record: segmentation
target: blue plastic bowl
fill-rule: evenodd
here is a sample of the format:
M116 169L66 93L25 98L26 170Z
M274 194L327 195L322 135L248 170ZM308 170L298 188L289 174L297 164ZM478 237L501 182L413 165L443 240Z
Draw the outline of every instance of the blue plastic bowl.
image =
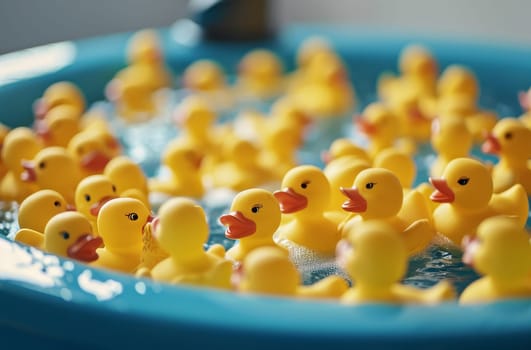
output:
M348 347L352 349L446 349L450 348L487 349L494 348L527 349L531 348L531 300L511 300L486 305L462 307L452 302L432 307L376 305L348 307L332 302L303 301L246 295L180 286L171 286L91 268L72 261L51 256L0 237L0 341L2 348L29 347L36 349L79 348L199 348L266 349L295 348L314 349ZM426 45L436 56L442 67L452 63L466 64L477 73L482 87L482 105L519 113L516 92L531 87L531 48L524 48L409 36L352 28L295 27L285 31L275 40L269 42L240 44L211 44L184 46L173 41L170 29L161 31L169 65L178 72L195 59L209 57L217 60L226 67L234 67L237 60L253 46L269 47L291 60L300 41L311 34L319 33L328 37L347 62L359 96L374 96L376 79L383 70L394 70L399 51L408 43L414 42ZM77 42L56 44L0 57L0 120L10 126L30 125L32 118L31 105L48 85L59 80L70 80L79 85L90 102L102 99L103 86L125 62L124 49L128 34Z

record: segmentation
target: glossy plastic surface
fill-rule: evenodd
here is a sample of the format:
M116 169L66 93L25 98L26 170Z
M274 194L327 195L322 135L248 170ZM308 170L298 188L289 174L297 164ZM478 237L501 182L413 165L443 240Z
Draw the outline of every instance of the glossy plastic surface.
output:
M464 307L449 303L434 307L373 305L349 307L340 304L245 295L187 287L175 287L95 269L37 251L0 238L0 341L5 345L43 349L75 347L79 349L99 347L108 348L251 348L255 349L292 348L314 349L344 346L354 349L447 349L452 347L467 348L528 348L531 343L531 300L499 302L481 306ZM103 98L103 86L125 62L124 51L127 35L119 35L74 43L63 43L0 57L0 67L12 65L0 75L0 120L9 125L29 125L32 119L31 107L33 102L50 83L60 80L70 80L78 84L90 102ZM509 113L520 112L516 92L531 87L531 49L416 37L413 41L425 44L432 50L443 67L451 63L463 63L477 72L482 88L482 104L486 107L501 106ZM374 96L376 78L382 71L395 69L397 56L401 48L412 41L411 37L354 28L321 28L295 27L284 32L277 41L258 44L273 49L289 58L303 37L318 32L328 36L348 64L359 96ZM178 73L195 58L213 57L225 67L235 67L235 61L256 44L211 44L185 46L174 41L171 30L166 30L163 39L170 67Z

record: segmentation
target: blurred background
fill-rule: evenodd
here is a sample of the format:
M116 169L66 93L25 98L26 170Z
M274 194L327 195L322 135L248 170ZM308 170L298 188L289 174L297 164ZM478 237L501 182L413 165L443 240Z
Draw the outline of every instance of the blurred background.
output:
M449 37L470 38L477 40L497 42L508 42L531 47L531 0L447 0L443 1L417 0L270 0L270 10L273 23L279 28L286 25L303 22L370 26L382 29ZM0 0L0 53L3 53L57 41L77 39L117 32L130 31L146 27L158 27L171 25L177 19L185 17L189 12L190 0ZM207 3L214 0L197 1Z

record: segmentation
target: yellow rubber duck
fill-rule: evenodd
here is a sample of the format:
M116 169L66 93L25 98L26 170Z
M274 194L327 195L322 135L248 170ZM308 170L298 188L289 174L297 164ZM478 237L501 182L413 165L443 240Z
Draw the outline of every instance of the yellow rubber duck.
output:
M228 188L238 192L247 189L261 186L274 180L273 173L260 162L260 148L254 142L247 140L235 137L226 141L223 152L225 161L217 165L212 171L211 178L213 187L220 188Z
M486 303L502 299L531 298L531 286L530 282L531 270L531 245L528 232L513 218L497 216L485 220L478 226L476 238L467 242L463 259L465 263L469 264L479 273L485 276L471 283L463 292L459 300L461 304Z
M238 66L237 88L243 97L268 100L276 96L282 91L283 85L283 73L284 69L281 61L278 56L269 50L261 49L255 49L243 56Z
M141 167L132 160L126 156L117 156L110 160L105 167L103 173L115 186L118 196L135 198L140 200L149 208L150 206L148 198L149 194L148 189L148 180Z
M32 194L25 198L19 206L17 215L19 227L31 229L38 232L44 232L46 224L54 216L62 212L76 209L67 203L61 194L56 191L48 189L43 189Z
M232 106L234 101L234 97L227 82L227 77L222 67L215 61L207 59L200 59L191 63L184 71L182 77L182 83L185 88L191 91L196 95L199 95L207 100L215 109L220 110L226 109Z
M134 273L141 261L142 245L142 234L144 227L152 218L149 209L139 200L132 198L117 198L106 202L101 208L97 220L97 224L99 236L103 239L105 247L97 249L99 257L93 264L98 267L102 267L123 272Z
M318 53L308 62L308 66L304 70L303 78L297 84L293 84L288 92L288 96L306 113L317 118L327 118L341 116L353 110L356 104L356 100L354 88L350 82L346 68L340 58L335 54L324 51Z
M277 247L268 246L266 247L260 247L254 250L247 255L237 278L239 282L237 286L238 291L242 293L253 293L280 296L294 296L300 298L337 298L343 294L348 288L347 282L342 278L336 275L329 276L309 286L301 285L301 279L299 273L294 265L289 259L287 252Z
M330 196L330 185L322 170L317 167L309 165L302 165L292 169L284 176L281 186L282 190L276 191L274 195L280 203L281 212L285 215L290 215L291 219L281 225L278 231L278 239L291 241L297 244L326 255L334 255L335 247L341 236L336 224L324 214L329 204Z
M72 137L67 147L68 152L73 156L81 171L81 176L86 177L90 175L101 174L107 164L120 150L117 150L116 140L109 134L102 132L97 132L93 130L86 130L88 131L81 132Z
M297 157L297 152L301 145L301 136L297 130L287 125L271 123L270 127L264 130L263 131L262 140L263 144L262 153L262 158L260 162L266 169L270 169L275 179L281 180L287 172L298 164Z
M77 112L77 116L79 116L85 111L86 105L85 99L82 92L80 90L75 84L67 81L60 81L49 86L44 92L41 98L36 101L35 102L33 107L35 116L37 120L44 119L51 110L59 106L64 106L66 105L72 108Z
M230 213L222 215L219 219L221 224L227 226L225 233L226 238L235 240L239 240L239 243L227 251L226 256L232 260L242 262L249 253L258 247L267 246L277 246L273 239L273 235L276 231L280 223L281 215L279 203L273 195L268 190L253 188L238 193L234 198L230 209Z
M473 72L464 66L458 65L450 65L442 73L437 83L437 91L439 96L458 95L462 95L468 97L472 103L476 103L479 97L479 84Z
M321 158L325 164L327 164L333 161L342 157L348 157L353 156L363 161L371 163L371 160L365 149L359 146L351 140L347 138L338 138L332 142L328 150L321 153Z
M204 246L208 239L209 231L206 215L203 209L193 200L181 197L177 197L169 200L161 206L158 215L158 222L153 228L155 236L161 247L168 253L169 257L160 262L151 270L150 275L154 280L172 283L179 283L206 286L227 289L231 288L232 263L216 255L204 251Z
M29 195L37 191L39 188L36 183L24 181L20 178L25 169L21 166L21 162L26 159L33 159L38 152L42 149L43 145L35 136L31 129L23 127L19 127L10 131L5 137L1 151L1 158L4 165L8 170L1 180L0 185L0 200L7 201L14 201L20 203Z
M430 178L430 182L436 189L431 196L431 200L440 204L433 213L434 224L437 231L452 240L455 244L459 245L465 235L473 235L481 222L491 216L501 215L514 216L523 228L527 219L529 208L526 192L522 185L518 184L499 194L493 194L493 185L492 178L487 167L477 160L466 158L458 158L453 160L448 164L440 178Z
M520 183L525 189L528 195L531 195L531 163L528 162L531 157L531 130L521 120L514 118L504 118L498 122L483 144L481 149L486 153L495 154L499 156L499 161L494 167L492 172L494 188L494 192L498 193L506 190L516 183Z
M96 235L98 234L97 219L99 213L103 205L110 200L118 197L117 188L106 175L91 175L81 180L78 184L75 190L75 202L76 210L84 215L90 222Z
M54 108L47 113L46 118L35 124L36 133L42 140L46 146L55 146L66 147L73 136L77 134L80 130L80 117L76 108L70 105L61 105Z
M210 154L215 153L218 146L215 140L214 131L214 124L217 119L217 114L206 99L200 96L192 95L182 100L175 109L173 116L174 121L181 131L179 137L204 154Z
M74 195L76 187L81 178L79 169L73 157L68 153L66 149L56 146L43 149L36 154L32 160L22 160L22 166L25 170L21 175L22 180L27 182L34 183L41 189L51 189L60 193L65 199L70 204L74 203Z
M381 77L378 82L378 93L381 100L386 101L393 99L395 94L399 94L405 91L416 99L434 96L436 91L436 84L438 72L438 65L434 57L428 49L419 45L407 45L401 52L399 56L399 71L400 75L398 77L386 74Z
M380 220L370 220L364 222L348 233L345 239L338 244L337 260L339 264L350 276L354 282L354 286L341 296L341 302L345 304L376 303L401 303L434 304L455 298L455 292L452 286L446 281L441 282L433 287L424 290L400 284L407 271L408 259L408 249L401 238L401 234L389 224Z
M8 127L1 123L0 124L0 182L2 181L1 180L7 172L8 170L2 158L1 154L1 150L3 147L4 142L5 138L9 132L10 130Z
M397 176L389 170L381 168L371 168L360 172L356 178L352 188L340 188L344 195L348 198L342 205L343 210L353 213L342 223L341 228L344 235L351 230L355 231L360 222L377 219L387 222L397 231L404 240L407 250L410 255L423 251L433 239L435 232L431 223L431 214L423 196L415 190L410 191L404 198L403 189Z
M464 120L457 117L448 117L444 118L439 118L434 120L432 126L431 144L437 155L437 157L430 167L430 175L434 177L441 176L448 163L452 160L458 158L469 157L470 151L473 145L473 137Z
M73 211L68 211L54 215L47 223L43 232L28 228L22 228L16 233L15 240L19 242L34 246L47 252L61 256L70 258L89 263L98 259L98 255L95 250L102 245L102 239L93 235L91 226L87 219L80 213Z
M170 170L169 179L150 179L148 183L150 192L157 192L172 196L185 196L197 198L201 198L204 194L205 190L200 169L203 157L200 151L180 139L176 139L167 145L162 157L162 163Z
M367 136L369 142L368 149L369 156L373 158L381 151L387 148L393 147L397 138L399 136L400 124L398 119L390 109L382 103L376 102L371 104L370 104L365 108L360 116L356 118L355 123L358 129Z

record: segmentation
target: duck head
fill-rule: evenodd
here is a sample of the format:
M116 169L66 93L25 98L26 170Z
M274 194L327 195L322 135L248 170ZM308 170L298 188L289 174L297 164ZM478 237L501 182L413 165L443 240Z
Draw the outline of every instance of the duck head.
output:
M329 202L330 192L330 185L322 170L317 167L308 165L304 165L293 168L287 172L282 181L282 190L277 191L273 194L280 204L281 212L285 214L295 213L308 215L312 216L316 214L321 214L327 206Z
M488 134L485 141L482 145L482 151L485 153L502 155L511 159L515 158L525 160L529 159L531 156L531 130L521 121L515 118L504 118L497 123L492 132Z
M361 171L355 179L353 188L341 188L342 193L348 198L342 205L343 210L360 214L364 219L383 218L394 216L398 213L402 205L403 197L403 189L398 178L391 171L381 168L372 168Z

